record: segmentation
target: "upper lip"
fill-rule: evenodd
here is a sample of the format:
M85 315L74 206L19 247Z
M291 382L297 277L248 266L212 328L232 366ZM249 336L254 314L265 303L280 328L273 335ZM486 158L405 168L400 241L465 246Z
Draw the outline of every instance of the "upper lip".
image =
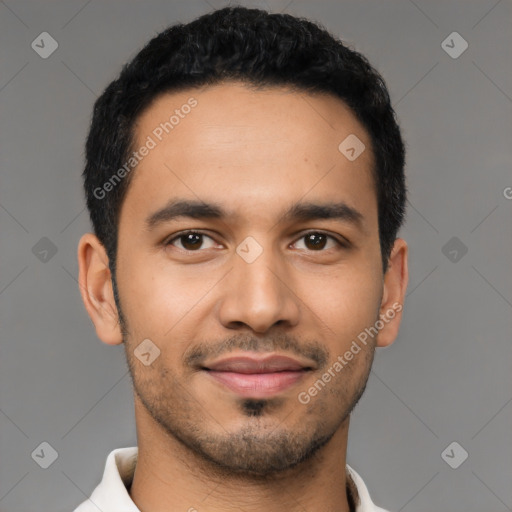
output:
M202 367L207 370L231 372L247 374L269 373L283 371L296 371L312 369L312 364L303 363L298 360L288 356L277 355L259 357L253 356L233 356L218 360Z

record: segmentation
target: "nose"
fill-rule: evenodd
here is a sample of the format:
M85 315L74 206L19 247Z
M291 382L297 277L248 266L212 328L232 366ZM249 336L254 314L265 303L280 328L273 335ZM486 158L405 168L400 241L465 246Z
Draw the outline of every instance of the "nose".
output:
M235 253L233 260L233 267L224 281L221 302L219 309L219 319L223 326L230 329L238 329L245 326L258 333L264 333L276 325L284 327L292 327L298 324L300 311L299 306L300 301L295 293L290 271L284 263L279 262L278 256L269 249L265 249L257 259L249 263Z

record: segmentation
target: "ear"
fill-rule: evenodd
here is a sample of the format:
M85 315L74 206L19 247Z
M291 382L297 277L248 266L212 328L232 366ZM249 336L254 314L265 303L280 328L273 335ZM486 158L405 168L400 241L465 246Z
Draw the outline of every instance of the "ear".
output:
M391 345L397 337L402 316L403 305L408 282L408 248L407 244L403 239L397 238L394 243L388 262L388 267L384 277L384 284L383 293L379 315L381 322L384 324L377 334L376 347L385 347Z
M104 247L97 237L91 233L86 233L80 239L77 253L79 269L79 287L83 302L90 317L95 326L97 335L105 344L115 345L123 342L117 308L115 303L111 278L111 273L108 265L109 261Z

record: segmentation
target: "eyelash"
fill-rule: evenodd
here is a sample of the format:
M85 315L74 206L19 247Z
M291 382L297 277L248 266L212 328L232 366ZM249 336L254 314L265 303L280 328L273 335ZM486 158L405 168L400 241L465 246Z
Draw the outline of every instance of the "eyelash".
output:
M311 234L319 234L324 235L328 238L332 240L337 244L339 249L349 249L349 242L343 242L332 235L322 231L316 230L312 230L302 234L297 240L300 240ZM213 238L209 235L200 231L194 230L186 230L176 234L171 238L164 242L164 246L172 245L172 242L181 238L189 234L194 234L209 238L213 240ZM201 252L201 249L195 250L179 249L183 251L190 253ZM316 251L314 250L307 250L313 252L326 252L330 249L321 249Z

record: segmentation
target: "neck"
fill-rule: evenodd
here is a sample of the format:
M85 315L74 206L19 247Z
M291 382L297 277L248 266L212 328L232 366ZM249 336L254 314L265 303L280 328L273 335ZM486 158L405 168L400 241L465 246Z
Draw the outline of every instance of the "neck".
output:
M140 403L136 403L136 415L138 438L138 458L132 483L129 491L131 498L141 511L164 512L171 510L214 512L239 509L254 512L281 512L285 510L292 512L308 510L330 510L338 512L353 512L353 495L358 496L354 485L347 475L345 467L349 417L340 427L328 443L318 450L314 456L294 467L269 477L242 475L226 472L192 451L166 432L152 420Z

